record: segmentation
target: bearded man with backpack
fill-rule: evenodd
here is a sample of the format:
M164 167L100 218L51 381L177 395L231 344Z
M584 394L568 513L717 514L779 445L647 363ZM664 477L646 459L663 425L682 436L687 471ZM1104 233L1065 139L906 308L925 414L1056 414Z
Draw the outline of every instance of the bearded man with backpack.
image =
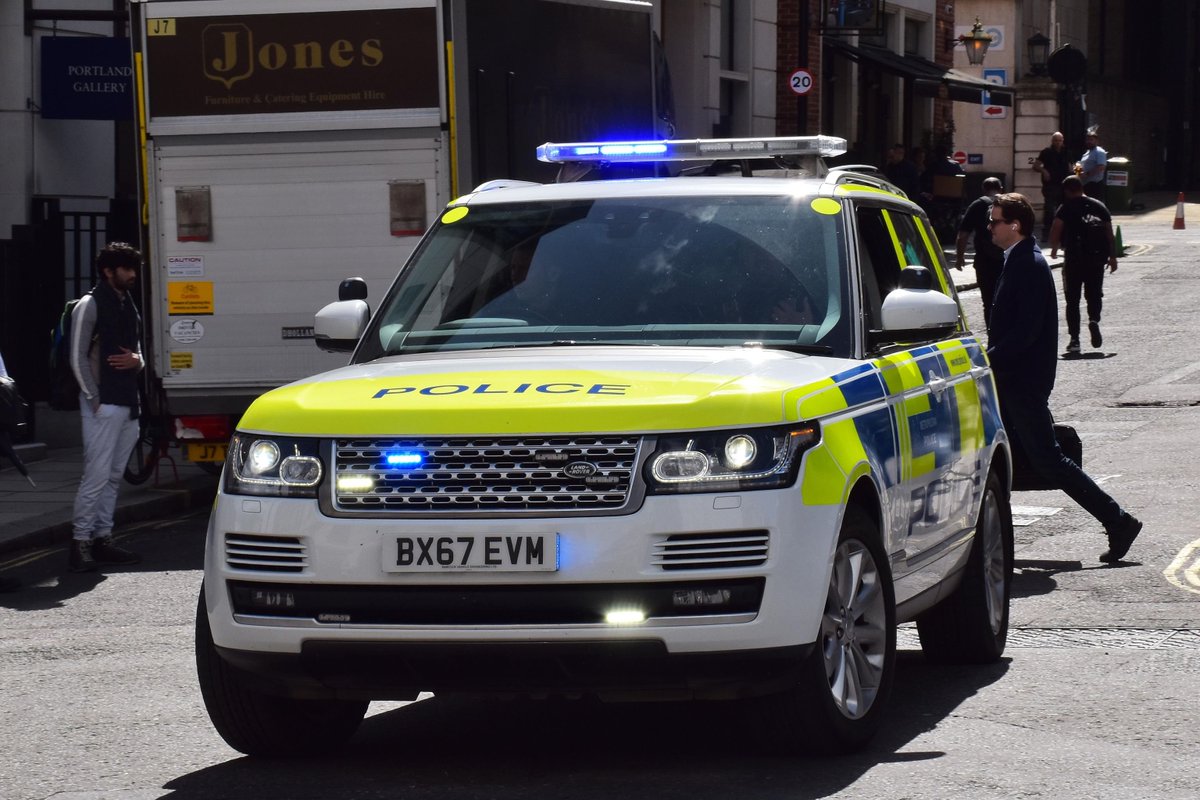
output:
M1081 290L1086 300L1091 345L1098 349L1103 343L1100 327L1105 266L1113 273L1118 267L1110 212L1101 200L1086 195L1080 178L1072 175L1062 181L1064 199L1055 215L1050 234L1051 258L1056 257L1060 245L1064 248L1063 280L1069 338L1067 353L1080 353L1080 304Z
M72 542L69 553L69 569L74 572L93 572L99 564L136 564L141 557L112 543L113 516L120 484L128 458L138 438L140 408L137 377L143 366L140 343L141 319L130 292L142 265L141 252L126 243L112 242L96 255L97 285L72 308L70 327L70 365L78 384L84 456L83 473L74 506Z

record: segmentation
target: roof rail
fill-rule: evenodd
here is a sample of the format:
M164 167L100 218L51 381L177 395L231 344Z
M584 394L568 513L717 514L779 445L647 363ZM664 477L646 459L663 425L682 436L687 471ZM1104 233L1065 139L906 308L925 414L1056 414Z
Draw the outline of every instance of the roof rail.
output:
M471 193L475 193L504 188L512 188L526 186L540 186L541 184L535 182L513 179L494 179L485 182L475 187Z
M910 200L905 192L886 179L878 168L870 165L842 165L831 168L826 178L826 183L836 185L851 183L861 184L893 192Z

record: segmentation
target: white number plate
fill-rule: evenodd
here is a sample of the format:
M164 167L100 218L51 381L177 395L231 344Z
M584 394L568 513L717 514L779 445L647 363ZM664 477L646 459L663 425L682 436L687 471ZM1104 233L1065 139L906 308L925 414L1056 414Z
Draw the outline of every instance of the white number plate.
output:
M382 568L387 572L423 572L487 570L512 572L517 571L557 571L558 534L554 533L544 534L384 534L383 540Z

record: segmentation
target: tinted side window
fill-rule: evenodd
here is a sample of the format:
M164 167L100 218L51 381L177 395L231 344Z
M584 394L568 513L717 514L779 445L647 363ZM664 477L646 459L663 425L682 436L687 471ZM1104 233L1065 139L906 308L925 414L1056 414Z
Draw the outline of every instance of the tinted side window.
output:
M919 265L927 267L930 271L935 285L943 292L953 297L952 283L947 276L944 257L938 249L938 240L930 228L919 218L905 213L892 210L888 212L902 250L905 254L905 265Z
M887 212L892 222L901 250L904 255L904 266L913 265L918 265L927 267L937 282L938 271L936 267L935 260L919 230L917 220L908 214L892 210Z
M899 284L900 266L891 234L882 208L860 207L856 209L858 246L862 268L863 304L868 329L878 329L882 327L881 308L883 298Z

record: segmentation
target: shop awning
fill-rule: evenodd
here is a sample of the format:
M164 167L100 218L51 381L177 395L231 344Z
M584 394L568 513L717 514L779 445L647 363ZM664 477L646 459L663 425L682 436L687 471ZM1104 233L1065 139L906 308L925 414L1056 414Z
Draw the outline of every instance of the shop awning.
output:
M898 54L883 48L866 44L852 45L834 37L826 37L825 42L835 52L861 64L868 64L911 81L914 94L931 97L946 97L955 101L983 104L982 92L988 92L987 102L991 105L1012 107L1013 103L1013 91L1011 87L1003 87L954 69L943 67L922 57Z

